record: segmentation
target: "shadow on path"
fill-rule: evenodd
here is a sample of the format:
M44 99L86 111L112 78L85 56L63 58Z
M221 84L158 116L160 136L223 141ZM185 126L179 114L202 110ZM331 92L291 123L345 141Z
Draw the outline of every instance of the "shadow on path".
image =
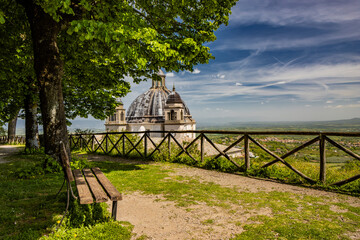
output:
M21 151L23 148L23 146L15 145L0 145L0 164L8 162L4 158L17 152Z

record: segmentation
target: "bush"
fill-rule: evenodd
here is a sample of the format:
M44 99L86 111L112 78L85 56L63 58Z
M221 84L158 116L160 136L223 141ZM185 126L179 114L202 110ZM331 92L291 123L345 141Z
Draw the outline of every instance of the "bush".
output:
M62 168L56 160L48 155L42 154L42 160L33 166L29 168L24 168L14 172L14 174L16 178L25 179L33 178L36 176L52 173L57 173L62 171Z
M91 226L97 224L97 223L106 222L110 220L110 216L108 210L107 212L107 207L106 203L81 204L80 204L78 200L74 200L70 205L69 214L65 222L66 227L75 228L86 226Z
M131 239L132 233L131 233L133 226L128 224L126 226L124 223L113 221L101 223L93 226L87 227L84 226L79 228L66 229L64 228L60 229L49 236L45 236L41 238L41 240L62 239L78 239L87 240L100 239L98 240L107 239L120 239L124 240Z
M2 136L6 135L6 132L3 127L0 127L0 136Z
M345 162L344 166L342 166L342 169L348 171L359 169L360 169L360 161L358 160L349 160Z
M89 162L88 162L87 158L82 157L78 156L73 156L70 163L71 169L78 169L91 168L92 166L93 165Z

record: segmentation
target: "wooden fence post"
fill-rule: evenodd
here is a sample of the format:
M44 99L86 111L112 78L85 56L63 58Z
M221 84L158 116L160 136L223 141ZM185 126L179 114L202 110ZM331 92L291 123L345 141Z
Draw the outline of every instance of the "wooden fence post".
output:
M325 137L321 132L320 134L320 139L319 143L320 153L320 181L323 183L325 183L326 179L326 158L325 149L326 151L325 142Z
M82 151L84 143L85 138L84 140L81 134L79 137L80 137L80 148Z
M170 134L172 133L168 133L168 160L172 159L171 158L171 138Z
M144 156L146 159L147 155L147 143L148 131L145 131L144 136Z
M247 134L245 134L244 137L244 151L245 167L245 171L248 171L250 169L250 165L249 148L249 139Z
M201 143L201 162L203 162L204 158L204 135L205 134L201 133L201 139L200 137Z
M122 138L122 150L123 154L122 154L124 157L125 153L125 133L123 133Z
M105 153L108 153L108 134L105 134Z

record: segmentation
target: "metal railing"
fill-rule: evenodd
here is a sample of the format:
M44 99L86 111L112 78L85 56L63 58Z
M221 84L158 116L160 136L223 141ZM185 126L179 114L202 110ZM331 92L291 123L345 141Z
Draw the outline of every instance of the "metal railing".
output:
M272 165L279 162L310 183L315 183L319 181L325 184L326 178L326 143L330 143L333 146L341 150L348 155L360 161L360 156L331 138L332 137L360 137L360 132L318 132L296 131L214 131L208 130L206 131L151 131L129 132L112 132L88 134L70 134L70 146L72 149L77 148L82 148L89 152L101 152L107 154L114 152L119 155L126 157L133 151L137 152L140 157L145 158L152 157L153 153L161 151L160 147L165 144L170 158L170 154L172 151L172 142L181 150L175 155L178 157L185 154L193 160L202 162L206 153L204 146L205 141L217 151L216 155L212 156L212 160L220 157L224 157L238 168L246 171L250 169L250 143L254 144L274 159L261 167L266 168ZM307 176L284 159L315 143L319 143L319 179L316 180ZM307 136L313 138L305 142L295 148L280 156L255 139L254 136ZM233 135L238 139L222 150L212 141L208 135ZM243 165L240 164L230 157L228 153L236 146L241 143L243 144ZM177 137L181 134L187 133L194 133L198 136L189 142L181 142ZM360 173L350 178L336 182L330 185L340 186L356 180L360 178ZM189 150L196 142L200 142L200 154L197 159L193 156ZM155 140L150 136L156 134L163 136ZM129 136L140 136L134 139Z

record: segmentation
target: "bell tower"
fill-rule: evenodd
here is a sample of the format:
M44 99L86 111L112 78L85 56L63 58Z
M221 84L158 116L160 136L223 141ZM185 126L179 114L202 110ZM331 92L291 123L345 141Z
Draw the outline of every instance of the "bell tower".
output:
M117 101L118 105L115 109L115 113L107 118L105 124L106 130L107 132L112 131L121 131L126 130L126 126L127 124L125 118L125 109L123 108L123 104L120 98L118 98Z
M176 124L184 123L184 113L185 111L184 104L180 96L175 90L175 86L173 86L173 90L169 95L164 109L165 113L165 124Z

